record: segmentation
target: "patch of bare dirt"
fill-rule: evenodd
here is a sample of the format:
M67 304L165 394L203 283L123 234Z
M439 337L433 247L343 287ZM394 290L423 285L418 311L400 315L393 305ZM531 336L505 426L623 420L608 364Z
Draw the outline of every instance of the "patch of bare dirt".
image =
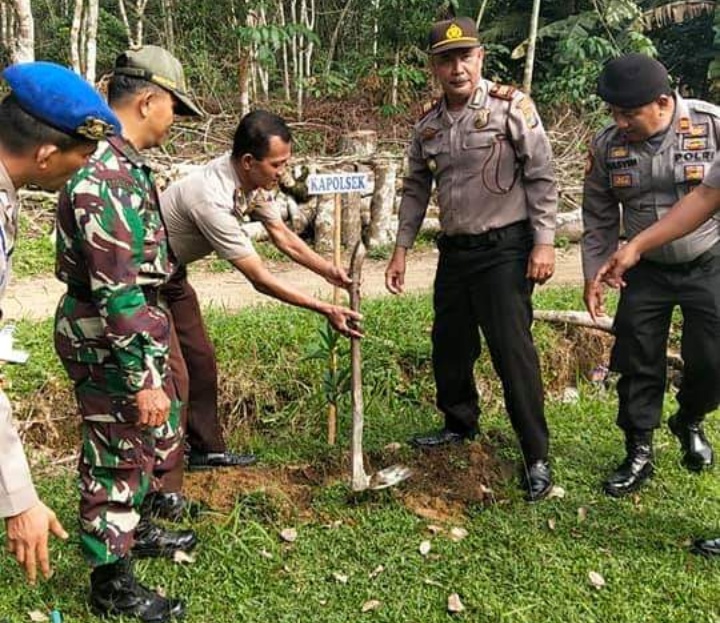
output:
M411 468L413 473L410 479L391 490L393 495L415 514L429 520L443 523L462 518L469 506L496 503L501 497L498 493L513 473L513 466L499 460L495 453L497 443L485 439L468 444L417 452L402 456L401 463ZM215 511L230 513L242 497L259 492L268 497L272 505L283 516L310 517L314 515L312 503L320 488L349 481L349 461L321 460L313 464L276 467L255 466L243 469L217 470L187 474L184 490L189 499ZM369 457L369 469L377 469L388 466L398 461L396 453L382 452ZM348 487L348 496L361 501L372 494L352 494Z

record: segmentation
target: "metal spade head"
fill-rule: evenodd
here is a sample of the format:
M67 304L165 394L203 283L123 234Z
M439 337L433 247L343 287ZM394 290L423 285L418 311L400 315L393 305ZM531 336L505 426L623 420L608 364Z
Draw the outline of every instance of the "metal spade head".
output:
M372 475L368 489L379 490L394 486L408 479L412 474L412 470L408 467L398 464L380 470Z

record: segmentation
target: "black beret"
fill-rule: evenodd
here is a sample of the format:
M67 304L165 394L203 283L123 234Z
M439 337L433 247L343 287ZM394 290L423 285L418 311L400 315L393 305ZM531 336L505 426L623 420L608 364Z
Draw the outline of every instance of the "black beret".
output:
M646 55L638 53L631 53L609 61L603 69L598 79L597 93L607 103L624 108L635 108L643 106L655 100L661 95L671 92L668 74L666 68L658 61Z

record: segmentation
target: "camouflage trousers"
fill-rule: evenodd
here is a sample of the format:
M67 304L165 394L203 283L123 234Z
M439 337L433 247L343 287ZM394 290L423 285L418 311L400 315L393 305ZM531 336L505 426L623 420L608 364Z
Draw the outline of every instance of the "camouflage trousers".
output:
M182 468L178 469L184 458L183 402L177 398L187 395L181 387L184 380L169 373L163 387L171 400L171 412L167 421L161 428L138 427L139 414L134 396L127 394L121 372L111 360L102 364L86 363L60 358L73 383L82 422L82 445L79 463L80 514L81 550L87 561L93 566L111 563L127 556L134 543L134 533L140 518L140 509L147 492L162 490L164 474L172 474L181 479L172 487L179 491L182 481ZM177 359L182 360L176 335L171 330L171 371L177 370Z

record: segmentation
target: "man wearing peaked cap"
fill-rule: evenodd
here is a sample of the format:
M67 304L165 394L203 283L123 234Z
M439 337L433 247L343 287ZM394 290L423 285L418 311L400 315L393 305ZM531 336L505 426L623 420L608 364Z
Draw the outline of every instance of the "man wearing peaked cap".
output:
M100 96L87 82L71 71L49 62L35 62L10 66L1 73L12 90L0 103L0 299L10 277L10 260L16 239L19 207L16 190L27 184L34 184L49 190L56 190L80 167L85 164L97 145L96 141L120 129L118 120ZM68 537L53 512L40 501L34 488L20 440L12 424L11 406L6 396L0 389L0 516L5 518L9 550L23 566L30 582L35 582L38 564L44 577L49 577L48 536L50 532L62 538ZM0 360L12 360L9 347L0 352Z
M538 357L531 334L533 286L550 278L554 269L554 242L557 194L549 143L532 100L512 87L493 83L480 76L484 54L474 21L464 16L435 23L430 30L428 44L432 72L443 89L443 98L424 115L414 129L399 214L399 225L395 251L386 271L386 285L391 293L402 293L407 251L413 244L426 212L433 183L437 186L442 234L438 241L440 253L434 293L433 366L437 390L437 406L444 416L444 427L438 433L413 439L415 446L430 447L472 439L478 434L479 404L473 369L481 350L480 327L504 389L506 408L519 440L523 457L521 481L528 501L542 500L553 487L548 457L549 436L544 413L544 397Z
M182 402L187 394L187 376L173 325L159 290L174 271L175 261L169 249L153 175L141 152L164 143L176 113L199 114L199 109L187 95L182 67L171 54L152 45L120 54L108 87L108 99L122 126L122 134L102 143L87 166L71 180L62 192L58 208L56 259L57 277L68 286L56 313L55 348L75 387L84 438L79 466L81 487L80 520L82 553L92 567L90 600L93 610L102 615L121 615L158 623L184 615L184 602L164 597L140 584L132 572L131 557L168 557L194 549L197 540L193 530L168 531L151 522L145 499L148 493L164 489L180 496L182 471L174 468L183 461Z
M627 273L626 285L621 294L614 325L615 338L610 367L621 375L617 385L619 401L617 423L624 433L626 457L603 483L606 494L619 497L640 488L653 474L653 432L660 424L666 381L666 351L672 313L677 305L683 312L682 352L685 365L681 387L677 397L680 410L667 421L670 430L680 443L685 466L695 472L711 467L714 452L701 426L706 414L716 409L720 401L720 231L712 218L681 238L646 253L640 262ZM666 68L658 61L642 54L628 54L608 62L599 76L597 92L609 105L614 121L595 136L589 155L584 186L583 208L584 230L582 247L586 306L593 317L603 314L604 287L597 278L600 268L618 248L621 217L627 238L631 239L656 223L676 202L702 183L717 155L720 136L720 108L704 101L684 99L672 91Z

